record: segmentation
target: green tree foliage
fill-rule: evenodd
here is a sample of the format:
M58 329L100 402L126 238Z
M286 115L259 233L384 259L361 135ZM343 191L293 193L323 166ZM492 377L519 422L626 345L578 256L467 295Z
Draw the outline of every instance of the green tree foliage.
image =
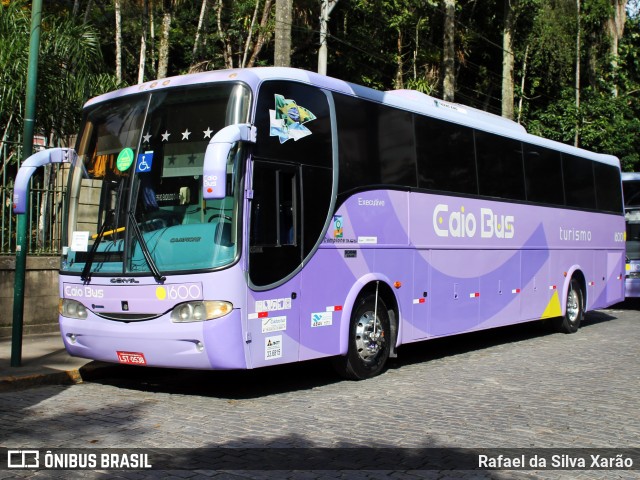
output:
M625 169L640 168L637 120L640 116L640 49L639 0L629 0L625 31L618 43L619 58L613 59L607 25L613 14L613 0L580 0L580 56L576 58L577 13L576 0L518 0L513 36L515 117L531 132L572 144L578 127L580 146L621 157ZM444 0L340 0L330 16L328 44L328 75L379 89L413 88L441 98ZM39 129L47 134L62 135L71 132L79 117L78 110L86 97L113 88L112 74L115 70L115 31L114 0L68 0L46 3L43 30L52 32L48 40L43 34L42 78L39 84ZM249 65L272 65L275 0L199 0L187 2L170 2L174 6L169 39L168 75ZM456 0L455 39L456 101L497 114L501 113L502 31L505 19L505 0ZM0 86L0 127L5 128L9 116L20 117L26 59L30 5L27 0L4 0L0 20L0 63L4 80ZM137 83L144 7L148 7L145 81L158 76L158 57L162 15L170 0L121 0L122 12L123 46L123 83ZM320 4L318 0L294 0L293 5L291 66L315 71L317 67ZM581 101L579 109L575 105L576 60L579 64ZM198 27L203 4L207 13ZM193 47L199 33L198 48ZM78 6L76 17L70 13ZM74 41L62 48L71 37Z
M68 12L50 12L44 11L42 18L36 105L36 132L56 142L77 133L82 105L90 97L116 87L114 77L104 69L98 35L94 26L77 22L69 17ZM0 6L0 60L2 80L0 90L0 134L16 141L22 130L30 34L31 14L30 3L26 1L12 1Z

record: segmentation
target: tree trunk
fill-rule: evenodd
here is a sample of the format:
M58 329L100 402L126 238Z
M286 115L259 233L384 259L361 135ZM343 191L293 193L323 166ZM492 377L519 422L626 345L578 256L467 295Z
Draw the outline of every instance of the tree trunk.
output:
M262 48L265 42L267 35L267 27L273 2L273 0L266 0L263 9L258 36L254 45L252 53L250 58L246 65L248 67L253 67Z
M246 37L242 60L240 66L242 69L246 66L248 54L252 39L253 35L253 31L257 18L259 8L260 0L256 0L256 2L250 26L249 31Z
M122 29L121 6L121 0L114 0L115 18L115 49L116 47L115 56L116 76L118 83L122 83Z
M627 0L611 0L613 11L612 16L608 19L607 28L611 43L610 50L611 65L614 76L614 83L612 91L614 98L618 96L617 72L618 68L618 47L619 41L623 34L626 20L626 10Z
M217 20L218 34L220 39L223 44L223 55L225 66L225 68L233 68L233 59L230 45L224 31L222 27L222 18L223 0L218 0L217 11Z
M454 101L455 95L455 6L455 0L444 0L445 10L444 33L443 64L443 99L446 101Z
M522 70L521 87L518 110L518 114L517 123L521 123L523 108L523 103L525 96L525 87L526 81L527 65L529 48L529 44L526 45L525 51Z
M518 0L504 0L504 13L503 38L503 52L502 75L502 116L509 119L514 119L514 64L513 39L515 24L515 10Z
M291 36L292 14L292 4L293 0L276 0L275 38L274 53L274 66L290 67L291 62Z
M320 31L320 44L318 52L318 73L326 76L327 70L327 64L328 52L327 45L328 27L329 15L337 3L338 0L321 0ZM345 26L345 35L346 33L346 24ZM346 23L346 15L345 17L345 25Z
M581 9L580 0L576 0L576 5L577 9L576 14L577 25L576 40L576 52L575 75L575 95L576 117L574 142L574 146L579 147L580 123L580 73L581 33Z
M148 24L148 0L144 0L143 10L142 25L141 41L140 48L139 65L138 74L138 84L139 84L144 82L144 78L146 59L146 47Z
M403 39L402 35L402 31L399 27L397 30L397 48L396 63L397 67L396 74L394 82L394 89L404 89L403 74L403 64L402 47Z
M202 2L198 24L194 41L194 44L192 52L192 65L196 64L198 50L200 46L200 39L202 35L204 20L206 16L208 8L208 0L203 0Z
M158 72L157 74L158 78L165 78L168 72L169 50L169 39L172 16L172 0L165 0L163 3L163 10L162 27L158 51Z

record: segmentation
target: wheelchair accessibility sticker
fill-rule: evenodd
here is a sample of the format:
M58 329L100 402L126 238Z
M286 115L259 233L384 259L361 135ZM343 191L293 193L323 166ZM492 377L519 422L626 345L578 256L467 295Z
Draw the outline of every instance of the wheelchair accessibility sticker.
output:
M153 159L153 152L149 151L138 155L135 172L138 173L143 173L151 171Z

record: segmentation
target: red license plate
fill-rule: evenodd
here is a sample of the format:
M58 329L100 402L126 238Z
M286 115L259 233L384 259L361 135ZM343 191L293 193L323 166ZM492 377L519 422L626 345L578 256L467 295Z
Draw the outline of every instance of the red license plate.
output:
M146 360L143 354L138 352L129 352L117 351L118 359L120 363L128 364L141 365L146 365Z

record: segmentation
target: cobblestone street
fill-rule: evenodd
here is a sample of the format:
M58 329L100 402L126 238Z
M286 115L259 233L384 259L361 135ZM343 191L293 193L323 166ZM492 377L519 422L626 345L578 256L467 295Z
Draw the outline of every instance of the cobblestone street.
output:
M637 408L640 395L640 317L635 309L626 307L590 313L577 335L550 334L538 324L528 324L405 346L383 375L356 383L337 379L327 362L322 361L242 372L204 372L116 367L107 377L72 386L50 386L0 394L0 446L7 448L186 448L243 447L276 448L307 447L478 448L640 448L640 415ZM219 478L638 478L638 471L396 471L308 471L304 472L244 471L208 472L183 470L169 473L176 478L190 478L206 474ZM0 478L157 478L158 471L4 471L0 471Z

